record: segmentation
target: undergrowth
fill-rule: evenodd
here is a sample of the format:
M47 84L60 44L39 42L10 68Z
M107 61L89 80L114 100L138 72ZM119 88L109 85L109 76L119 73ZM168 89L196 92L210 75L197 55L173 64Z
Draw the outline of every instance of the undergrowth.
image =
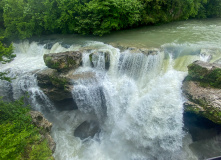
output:
M25 105L22 97L22 99L11 102L5 102L0 98L0 159L3 160L53 160L52 153L48 146L48 143L46 139L41 137L43 136L39 134L40 129L36 127L32 124L32 119L28 112L30 111L30 107Z

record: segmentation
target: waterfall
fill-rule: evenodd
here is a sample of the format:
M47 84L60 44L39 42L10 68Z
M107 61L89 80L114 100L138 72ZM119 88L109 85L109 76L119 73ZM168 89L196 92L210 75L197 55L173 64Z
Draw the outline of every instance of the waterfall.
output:
M117 160L139 160L172 159L176 160L189 159L197 159L189 148L189 144L191 144L191 137L187 133L183 131L183 99L181 90L182 82L187 73L186 66L195 60L200 59L207 61L210 59L210 54L205 54L200 48L188 47L188 45L167 44L163 46L154 54L146 55L138 51L125 50L121 52L118 48L99 42L88 42L81 46L73 44L68 47L64 47L59 43L55 43L50 47L45 44L22 42L24 43L14 44L15 48L16 58L11 62L4 65L2 63L0 71L8 71L10 77L13 78L11 83L0 80L0 96L4 96L4 100L11 100L19 98L27 93L29 96L28 101L33 107L33 109L41 111L45 113L51 111L45 115L53 122L52 135L57 144L57 148L54 154L56 160ZM74 81L72 94L79 110L67 111L57 111L53 104L40 88L37 84L37 79L35 73L46 68L43 59L43 54L83 49L83 65L77 69L74 74L90 74L85 78L80 78ZM82 122L91 120L98 122L100 130L92 137L82 140L74 135L74 131ZM210 53L210 49L205 52Z
M117 49L110 46L106 46L110 55L111 66L109 72L104 69L105 64L104 57L105 52L102 48L97 50L99 54L92 58L95 67L91 69L88 58L84 58L83 67L77 70L78 74L82 72L93 72L95 76L91 79L85 80L80 79L73 89L73 96L80 110L87 113L91 112L95 113L100 123L101 131L98 136L101 142L93 141L88 147L82 159L99 159L100 156L106 159L144 159L141 157L151 158L163 159L167 156L170 157L173 153L181 148L183 133L182 129L183 125L182 119L183 107L182 109L181 83L185 73L174 70L172 66L172 55L170 61L171 68L163 72L164 53L159 51L157 55L145 55L141 53L132 53L128 50L122 53ZM88 57L90 53L84 53L84 57ZM96 152L91 152L91 150L96 150Z

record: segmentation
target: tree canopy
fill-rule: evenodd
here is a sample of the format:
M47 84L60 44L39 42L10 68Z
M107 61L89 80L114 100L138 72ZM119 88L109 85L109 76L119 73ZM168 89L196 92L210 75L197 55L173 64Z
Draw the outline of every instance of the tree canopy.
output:
M7 37L24 39L36 35L58 33L63 33L68 34L72 33L100 35L109 33L113 30L118 30L126 28L129 28L140 25L150 25L169 22L179 20L184 20L192 18L221 17L221 0L37 0L0 0L1 7L0 10L0 25L5 28L5 36Z

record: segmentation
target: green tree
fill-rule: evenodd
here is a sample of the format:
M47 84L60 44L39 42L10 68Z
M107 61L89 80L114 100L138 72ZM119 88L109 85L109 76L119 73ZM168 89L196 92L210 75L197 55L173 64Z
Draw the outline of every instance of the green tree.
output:
M95 35L102 35L106 33L110 33L110 31L115 30L117 30L134 26L139 24L141 20L141 13L143 9L143 7L139 1L135 0L105 0L107 1L99 0L93 0L88 3L86 3L84 7L80 10L80 16L76 17L77 22L76 24L75 31L82 34L87 34L92 33Z

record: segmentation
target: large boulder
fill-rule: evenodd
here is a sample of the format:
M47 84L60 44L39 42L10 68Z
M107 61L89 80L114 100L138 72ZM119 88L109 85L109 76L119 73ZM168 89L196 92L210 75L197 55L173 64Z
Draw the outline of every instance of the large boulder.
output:
M74 83L75 85L79 79L86 79L91 78L95 76L94 73L90 72L86 72L80 73L79 74L75 73L75 70L71 70L68 72L61 73L54 69L46 68L46 69L39 71L36 73L37 77L38 85L42 90L49 98L51 100L56 102L65 100L72 99L72 91L74 87Z
M184 95L187 99L187 100L184 104L184 108L186 112L192 112L196 114L204 117L218 124L221 124L221 91L220 87L221 73L221 66L214 64L207 63L205 62L197 61L188 66L188 75L183 82L182 90L183 90Z
M51 130L52 126L52 122L51 124L47 119L45 119L41 112L35 111L30 111L29 114L31 115L32 119L32 123L37 127L40 129L41 138L42 140L47 139L50 150L51 148L51 150L53 154L56 148L56 144L50 135Z
M78 51L66 51L68 52L55 53L45 54L44 57L44 61L47 67L51 68L52 69L56 69L58 71L67 71L69 70L78 68L81 65L82 61L82 53Z
M60 101L65 99L72 98L72 94L71 93L73 86L70 81L70 79L62 75L54 69L47 68L36 73L37 77L38 84L46 95L52 100L55 101Z

